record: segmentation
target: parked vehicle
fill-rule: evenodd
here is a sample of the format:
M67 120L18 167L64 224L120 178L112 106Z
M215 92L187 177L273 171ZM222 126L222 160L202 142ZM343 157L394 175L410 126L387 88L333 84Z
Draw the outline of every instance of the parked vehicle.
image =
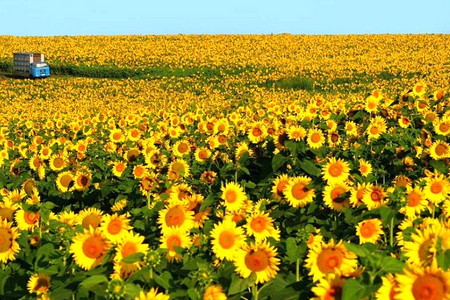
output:
M26 52L19 52L13 54L14 58L13 69L13 74L16 76L32 78L44 78L50 76L50 67L47 62L45 62L44 54L40 53Z

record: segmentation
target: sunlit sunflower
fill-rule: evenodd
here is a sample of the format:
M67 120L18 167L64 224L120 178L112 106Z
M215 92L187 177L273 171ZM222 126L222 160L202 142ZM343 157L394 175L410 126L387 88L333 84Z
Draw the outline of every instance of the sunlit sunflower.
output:
M372 219L370 219L359 222L356 226L356 234L359 238L359 242L360 244L367 243L371 243L376 244L382 234L384 234L382 228L382 223L380 219L376 218Z
M337 182L325 186L323 193L323 201L327 207L338 212L342 212L344 207L349 207L349 195L346 193L351 189L345 183Z
M212 154L211 150L205 147L198 147L195 151L194 156L196 161L201 163L205 163L211 156Z
M252 124L248 130L247 134L250 141L255 144L261 142L268 136L267 127L263 122L256 122Z
M450 299L450 272L441 269L436 267L430 267L424 268L416 267L412 267L409 269L404 269L403 274L396 274L396 278L398 285L398 289L395 290L398 292L398 299L422 299L433 300Z
M4 190L8 193L4 194L3 195L3 200L5 201L9 201L14 203L21 202L27 195L23 189L14 189L10 191L6 190Z
M0 204L0 221L3 219L10 221L12 221L14 212L19 208L19 203L15 202L13 202L7 199L3 199L2 203L1 201Z
M360 159L358 160L359 164L359 170L362 176L366 177L372 173L372 169L373 169L371 164L367 161L363 159Z
M112 211L115 212L119 212L125 209L128 203L128 202L126 198L121 198L123 199L118 199L113 205L111 208Z
M251 215L252 216L247 217L245 227L248 236L253 236L257 242L261 242L265 240L270 237L273 237L276 241L280 241L280 231L274 227L273 220L269 215L269 214L262 211L257 211Z
M299 125L292 125L288 128L287 132L289 139L292 140L299 141L305 138L307 134L306 129Z
M436 134L445 136L449 136L450 134L450 119L448 116L447 118L437 119L433 122L433 127Z
M38 212L26 211L24 209L20 208L16 211L15 216L15 220L17 224L17 227L21 230L31 230L39 226L39 224L40 216Z
M249 148L249 146L247 142L241 142L236 145L235 156L236 154L236 159L239 160L246 152L250 158L253 154L253 150Z
M59 191L63 193L73 190L74 176L71 171L65 171L60 173L59 173L56 179L56 185Z
M382 186L372 184L368 184L366 188L366 190L362 199L362 202L366 205L369 210L380 208L382 206L386 204L386 193L383 188Z
M135 299L133 300L169 300L170 298L170 296L160 292L159 294L158 291L158 290L154 288L153 288L148 292L140 291L139 296L135 297Z
M129 215L127 214L119 215L116 213L112 215L103 215L101 223L99 228L103 233L106 238L113 244L117 244L120 240L128 231L132 229L130 225Z
M234 256L236 252L245 242L246 237L243 228L236 225L236 224L231 218L227 217L221 223L215 224L213 229L210 233L211 238L212 250L217 257L222 260L225 259L232 261Z
M450 192L450 184L446 177L442 174L437 174L432 177L427 177L425 180L425 185L423 189L424 194L426 199L428 199L432 204L436 205L445 200L448 196Z
M122 235L122 237L116 247L116 254L114 257L114 273L118 275L121 279L127 278L134 273L139 270L144 266L144 262L140 260L130 263L123 262L122 260L130 255L138 253L146 254L148 252L149 248L148 244L144 243L145 237L139 234L132 231L129 231Z
M18 231L18 228L12 226L12 222L8 222L6 219L0 220L0 263L5 263L5 264L9 261L15 260L15 255L20 251L20 247L17 241L20 234Z
M403 251L404 255L408 258L407 261L410 265L414 265L420 267L426 267L434 265L437 265L437 255L438 243L444 251L450 248L450 244L449 237L450 231L439 223L431 224L420 230L416 230L416 232L411 235L411 241L404 241Z
M177 157L182 157L190 153L191 151L191 145L189 141L185 140L179 140L172 146L172 150L173 154Z
M327 244L323 242L320 246L309 248L305 266L310 269L309 275L313 277L313 281L317 281L324 277L326 274L339 272L343 276L347 276L353 272L357 267L357 255L346 249L341 240L336 244L332 238Z
M277 177L273 183L272 190L271 188L273 198L278 201L282 199L284 195L283 193L284 189L289 182L290 177L286 174L282 174L278 176Z
M370 96L366 98L365 106L364 107L367 112L371 113L375 113L378 111L380 99L377 98L371 95Z
M203 294L203 300L226 300L228 299L221 286L217 285L212 285L207 287Z
M168 249L169 251L167 255L167 259L171 262L175 260L175 261L179 261L182 259L182 255L179 253L177 248L188 248L191 246L192 242L189 236L189 233L177 227L171 227L167 229L169 230L164 231L160 239L160 248L164 249Z
M317 149L323 146L325 142L325 136L321 129L310 129L308 132L307 139L307 143L309 147L313 149Z
M117 177L121 177L124 172L125 171L127 167L127 163L125 162L117 161L112 163L111 162L112 168L112 173Z
M185 206L181 204L175 204L169 204L163 209L159 211L158 223L163 232L170 228L178 227L182 230L189 231L194 227L194 212L187 210Z
M120 143L125 141L126 136L122 131L121 129L112 129L110 132L109 136L109 140L114 143Z
M75 226L76 224L76 219L77 215L72 211L68 210L64 211L62 211L57 215L56 219L60 222L68 225L71 227Z
M252 274L256 274L255 284L264 283L274 278L279 270L280 259L277 258L277 249L266 241L260 243L256 242L252 242L250 245L246 245L237 251L234 258L235 271L243 278L247 278Z
M82 225L86 230L88 230L92 227L93 229L97 229L100 225L102 221L103 213L101 210L94 207L88 207L90 208L86 208L79 212L76 218L76 224Z
M173 161L169 164L169 173L172 172L177 175L177 178L181 177L186 178L190 176L190 169L189 165L184 159L180 158Z
M344 182L348 177L349 176L350 168L348 162L345 161L341 159L336 159L335 157L331 157L327 163L322 167L322 172L321 172L323 177L328 183L328 184Z
M99 230L95 230L91 228L90 230L85 230L84 233L76 233L76 236L72 239L72 243L70 247L70 252L73 256L76 264L80 267L85 270L89 270L93 268L102 263L104 258L106 254L110 248L110 244L104 235Z
M367 135L369 140L376 139L380 137L381 135L387 131L387 127L386 120L380 116L376 116L370 120L369 126L367 127L366 132Z
M137 140L138 142L141 137L142 133L141 132L138 128L131 128L126 131L126 136L127 140L136 142Z
M89 170L84 169L77 172L74 177L74 189L80 191L84 191L88 189L90 185L92 176Z
M355 122L351 121L347 121L345 124L345 127L346 135L351 136L357 136L358 134L357 126Z
M408 217L414 217L420 215L422 211L426 209L428 202L426 199L422 189L419 185L413 188L409 186L406 191L405 197L406 202L404 206L400 207L399 212L404 214Z
M426 84L422 82L419 82L415 84L412 91L413 95L419 97L425 94L426 90Z
M315 196L315 190L309 186L311 182L311 178L304 176L298 176L296 177L290 178L288 183L285 187L283 192L289 204L293 207L303 207L312 202Z
M328 300L341 299L342 297L343 287L347 279L333 273L329 273L324 278L320 279L316 286L312 287L311 290L314 294L316 296L310 299L314 300Z
M376 300L391 300L400 299L402 298L398 298L398 284L396 279L393 274L388 273L386 276L381 277L382 281L382 284L375 294Z
M438 160L448 158L450 158L450 144L447 143L441 140L436 140L431 146L429 150L430 154L430 155L433 159Z
M31 294L35 294L39 295L48 293L50 289L51 283L50 277L48 274L42 273L34 273L29 279L27 283L27 288L29 293Z
M242 207L244 203L244 202L247 198L243 188L237 183L233 182L229 182L222 186L221 189L221 198L227 211L234 212L239 211Z

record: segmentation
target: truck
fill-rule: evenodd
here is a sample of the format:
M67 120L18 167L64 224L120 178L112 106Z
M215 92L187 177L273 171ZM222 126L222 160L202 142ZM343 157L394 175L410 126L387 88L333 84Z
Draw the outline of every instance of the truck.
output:
M44 54L40 53L28 52L18 52L13 54L14 59L13 66L13 74L16 76L30 78L44 78L50 76L50 67L46 61L45 62Z

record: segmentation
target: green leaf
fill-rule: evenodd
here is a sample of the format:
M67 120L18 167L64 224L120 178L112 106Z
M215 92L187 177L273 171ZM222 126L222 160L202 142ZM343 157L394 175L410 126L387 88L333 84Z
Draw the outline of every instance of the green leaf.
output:
M82 286L86 288L88 290L92 290L95 288L97 288L97 285L108 282L108 278L104 275L93 275L83 280L80 284L80 286Z
M387 273L401 273L403 270L405 266L405 263L401 261L390 256L386 256L382 259L381 266L381 270L385 271Z
M293 141L286 141L285 143L285 147L290 151L292 156L295 157L297 157L298 153L298 150L297 143Z
M253 189L257 186L256 185L254 182L250 181L246 182L244 185L246 188Z
M39 247L36 253L36 256L35 267L37 266L39 261L43 258L47 257L55 251L54 246L52 243L48 243Z
M172 280L172 276L170 272L166 271L165 271L160 275L155 274L154 277L155 282L160 286L166 290L170 289L171 285L170 281Z
M437 260L439 267L441 267L444 271L448 271L450 267L450 249L438 254L437 256Z
M359 257L364 257L368 256L369 252L366 247L363 246L350 243L344 242L344 245L347 249L348 250L354 253Z
M279 276L277 276L272 280L268 282L261 287L258 292L258 295L260 299L271 299L275 297L281 291L285 289L285 288L289 283L283 279Z
M342 296L341 300L353 300L362 299L366 297L370 296L370 289L367 287L363 285L358 281L352 278L348 279L347 279L343 287Z
M188 295L190 299L194 300L198 300L199 298L197 291L193 288L189 288L187 291L187 295Z
M62 288L58 288L52 291L51 290L51 295L52 299L64 300L68 299L67 300L73 299L74 290Z
M141 289L140 287L134 284L128 283L124 286L126 291L125 293L126 299L134 299L139 296Z
M232 295L237 294L245 290L254 284L256 278L256 274L252 273L248 278L243 278L245 279L240 278L233 274L232 276L232 280L230 284L230 287L228 291L228 295Z
M200 205L200 210L198 211L204 211L204 210L215 202L215 198L214 198L213 194L209 194L202 202L201 207Z
M273 172L275 172L279 170L288 160L288 158L283 156L282 154L278 153L272 159L272 166Z
M250 172L248 168L242 166L238 169L247 175L251 176L250 175Z
M321 173L321 169L317 167L315 163L313 161L309 160L305 160L301 162L300 163L300 167L308 174L312 176L318 177Z
M432 160L430 163L431 166L436 170L443 174L447 174L448 170L448 169L444 161L442 160Z
M297 259L301 258L303 252L301 248L297 243L295 239L291 237L290 237L286 239L286 253L291 263L293 263L297 261ZM302 249L305 250L307 249Z
M123 258L121 262L124 263L131 264L139 261L143 261L142 260L144 256L144 253L138 252L129 255Z

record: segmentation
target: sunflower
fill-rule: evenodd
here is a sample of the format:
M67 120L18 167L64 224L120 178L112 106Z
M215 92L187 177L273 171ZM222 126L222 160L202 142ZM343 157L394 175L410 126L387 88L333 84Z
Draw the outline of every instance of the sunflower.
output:
M313 149L317 149L323 146L325 142L325 136L321 129L310 129L308 132L307 139L307 143L309 147Z
M311 178L304 176L297 176L290 179L283 192L289 204L293 207L303 207L312 202L315 196L315 190L309 187L311 182Z
M124 199L117 200L110 209L114 212L118 212L124 210L127 205L128 202L126 198L122 198Z
M340 145L341 141L342 141L340 136L338 132L336 131L329 131L327 135L327 141L330 147L336 147Z
M227 211L231 212L235 212L240 210L243 206L244 202L247 198L243 188L237 183L231 182L229 182L225 184L227 185L221 187L221 198Z
M412 91L413 95L419 97L425 94L426 90L426 84L422 82L419 82L415 84Z
M215 224L213 228L210 233L211 238L212 250L217 257L222 260L226 259L232 261L234 256L236 252L245 242L246 237L243 229L237 226L235 222L230 218L225 218L221 223Z
M158 290L154 288L153 288L148 292L140 291L139 296L135 297L135 299L133 300L169 300L170 298L170 296L163 293L158 293Z
M146 173L147 173L147 169L144 165L140 164L134 166L133 171L133 175L135 179L139 179L143 178Z
M12 221L14 212L19 208L19 204L11 201L7 199L3 199L0 203L0 221L3 219L10 221Z
M410 118L406 116L400 116L399 120L398 118L398 123L401 128L408 128L410 126L411 122Z
M17 224L17 227L21 230L31 230L35 228L39 225L40 216L38 212L26 211L24 209L20 208L16 211L15 216L15 220Z
M82 170L77 172L74 177L74 189L78 191L84 191L88 189L91 182L92 176L90 172L90 171L84 169Z
M299 141L306 137L307 132L306 131L302 126L298 125L292 125L288 128L287 132L289 139L292 140Z
M362 176L366 177L372 173L372 169L373 169L371 164L367 161L363 159L359 159L359 170Z
M448 158L450 158L450 144L440 140L436 140L431 146L429 150L430 151L430 155L433 159L438 160Z
M177 227L171 227L164 231L160 239L160 249L168 249L167 258L170 261L179 261L182 259L182 255L179 253L177 248L188 248L191 246L192 242L189 237L189 233Z
M428 203L421 187L417 186L413 188L411 186L407 187L405 198L406 202L404 206L400 207L399 212L404 214L408 217L414 217L420 215L423 210L427 207Z
M336 159L335 157L331 157L328 162L328 163L323 166L322 169L322 173L323 177L328 183L329 184L343 182L347 179L349 175L350 169L348 162L345 161L341 159Z
M408 265L414 265L420 267L426 267L434 265L437 265L437 257L438 243L444 251L450 248L450 244L449 237L450 231L439 223L431 224L420 230L416 230L416 232L411 235L411 241L404 241L403 252L407 258Z
M103 212L100 210L96 208L92 207L84 209L83 210L79 212L76 218L76 224L82 225L86 230L88 230L92 227L93 229L97 229L101 223L102 222Z
M126 131L126 136L127 140L135 142L138 141L141 137L141 131L137 128L131 128Z
M276 241L280 241L280 231L274 227L273 223L274 221L269 215L269 214L261 211L257 211L247 218L245 226L246 230L248 236L253 236L257 242L261 242L265 240L270 237L273 237Z
M445 200L450 192L450 184L446 177L442 174L437 173L432 177L427 177L425 180L425 185L423 189L424 194L426 199L428 199L432 204L436 205Z
M60 173L59 173L56 179L56 185L59 191L63 193L68 192L73 190L73 187L74 177L71 171L65 171Z
M266 125L262 122L256 122L252 124L248 130L247 134L249 139L252 143L256 144L263 141L268 135L267 129Z
M376 218L372 219L370 219L359 222L356 226L356 234L359 238L359 240L360 244L367 243L371 243L375 244L379 240L381 235L384 234L382 228L382 223L380 219Z
M172 149L172 153L177 157L182 157L190 153L191 151L191 145L189 141L185 140L179 140L173 145Z
M437 119L436 120L433 124L434 132L435 130L436 134L446 136L450 135L450 119L448 116L447 118Z
M121 129L112 129L110 132L109 137L109 141L110 141L114 143L120 143L125 141L125 137L126 137L124 133L123 133Z
M313 281L317 281L330 273L339 273L343 276L348 276L357 269L357 255L346 249L341 240L336 244L332 238L327 244L323 242L316 247L309 248L305 266L310 269L309 275L313 277Z
M276 258L277 254L277 249L269 244L266 240L263 242L253 242L249 245L245 245L243 248L237 250L234 259L235 271L243 278L248 278L251 274L256 274L255 284L264 283L274 278L279 270L278 266L280 263L280 259Z
M34 273L29 279L27 283L27 288L30 294L34 293L38 295L45 294L50 290L51 282L50 277L48 274L42 273L38 273L40 274Z
M100 230L96 229L90 228L90 230L84 230L84 233L76 233L76 236L72 239L72 243L70 247L70 252L73 256L76 264L80 267L85 270L89 270L101 264L106 254L110 248L110 244L106 238Z
M168 205L163 209L159 211L158 223L163 232L170 228L178 227L182 230L189 231L194 227L194 212L187 210L185 206L180 204L174 204L176 203Z
M289 182L289 176L286 174L281 174L274 180L273 185L271 190L272 192L272 197L276 200L278 201L281 200L284 195L283 193L284 189Z
M345 124L345 127L346 135L351 136L357 136L358 134L357 126L355 122L351 121L347 121Z
M327 207L338 212L342 212L344 207L349 207L349 198L347 192L351 189L345 183L341 183L337 182L338 183L333 183L328 185L324 188L323 195L323 201Z
M0 263L5 263L15 260L15 255L20 251L20 247L17 242L18 236L19 238L20 233L18 233L18 228L12 226L12 222L9 222L5 219L0 219Z
M116 213L112 215L106 215L102 216L102 220L99 229L109 241L113 244L117 244L124 235L130 230L132 230L132 226L129 225L130 222L128 213L123 215L119 215Z
M215 122L213 129L213 134L215 135L219 134L228 135L229 133L230 125L227 119L223 118L222 118Z
M367 127L366 131L369 141L373 139L375 139L379 138L382 134L386 132L387 130L386 120L379 116L376 116L370 120L369 126Z
M364 107L367 112L372 113L376 113L378 110L380 99L377 98L371 95L370 96L366 98L365 107Z
M198 147L195 151L194 155L197 162L204 163L210 158L212 154L211 150L205 147Z
M176 174L178 176L176 177L181 177L186 178L190 176L190 168L188 164L184 159L180 158L171 162L169 166L169 172L172 172Z
M127 163L125 162L117 161L112 163L111 162L112 168L112 173L117 177L121 177L124 172L125 171L127 167Z
M34 154L29 160L29 166L31 170L36 171L37 171L39 167L45 164L41 157L37 154Z
M208 287L207 287L203 294L203 300L226 300L228 299L221 286L217 285L212 285Z
M433 266L424 268L416 267L411 267L408 269L404 269L403 274L396 274L396 279L399 287L394 291L398 292L398 299L424 299L431 300L450 299L450 272L449 272Z
M382 281L382 285L381 286L377 291L375 295L375 299L378 300L389 300L400 299L402 298L398 298L398 284L396 278L391 274L389 273L385 276L381 277Z
M366 188L366 190L362 199L362 202L366 205L369 210L380 208L382 206L386 204L386 194L382 186L372 184L368 184Z
M319 283L315 286L310 289L314 294L316 296L310 299L317 300L324 300L341 299L342 297L343 287L347 279L335 274L331 273L319 280Z
M123 154L123 157L126 161L131 163L135 162L138 158L140 156L141 152L138 148L132 148L128 150Z
M245 152L246 153L247 153L250 158L253 154L253 150L250 149L247 142L241 142L236 145L235 156L236 156L236 160L239 160Z
M146 254L148 252L149 248L148 244L144 243L145 237L131 231L129 231L123 234L116 248L116 254L114 258L114 273L118 275L118 277L122 278L127 278L134 273L139 270L143 267L144 263L143 261L136 261L132 263L126 263L121 261L130 255L138 253Z

